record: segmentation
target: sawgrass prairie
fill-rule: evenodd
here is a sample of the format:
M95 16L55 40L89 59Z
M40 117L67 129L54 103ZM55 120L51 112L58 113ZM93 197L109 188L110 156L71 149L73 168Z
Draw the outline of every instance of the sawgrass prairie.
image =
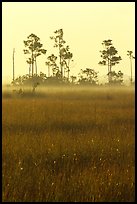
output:
M135 100L134 87L116 88L112 87L98 88L71 87L69 88L62 87L58 88L50 87L40 91L37 89L35 95L27 93L21 96L20 95L3 90L2 105L2 201L5 202L37 202L57 201L68 202L110 202L135 201L135 113Z

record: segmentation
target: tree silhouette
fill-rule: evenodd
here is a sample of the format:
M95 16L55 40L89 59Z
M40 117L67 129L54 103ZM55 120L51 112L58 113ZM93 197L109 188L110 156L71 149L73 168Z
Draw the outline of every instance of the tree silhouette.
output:
M15 79L15 69L14 64L14 60L15 48L13 50L13 83Z
M123 73L120 71L119 70L117 74L115 71L112 71L107 74L111 76L111 84L116 85L121 85L123 81Z
M62 79L64 75L65 78L65 70L68 74L68 76L67 76L69 80L70 64L70 60L71 60L73 56L72 53L69 52L69 46L64 47L64 45L66 42L65 40L64 42L63 35L63 29L58 29L60 30L57 30L54 32L55 36L50 37L51 39L55 41L54 47L58 47L59 51L59 58L60 70L58 72L61 76Z
M58 29L60 30L57 30L54 32L55 36L50 37L51 39L55 41L54 47L58 47L59 49L59 54L60 68L61 75L63 78L63 73L62 60L61 49L66 42L63 40L63 29Z
M70 66L70 60L72 59L73 55L70 51L69 53L69 48L70 50L69 46L65 46L67 47L61 49L61 53L62 63L62 67L64 67L64 78L65 76L65 71L68 73L67 77L69 81Z
M136 58L133 56L133 51L127 51L127 55L129 56L130 62L131 76L131 85L133 81L132 74L132 60Z
M71 77L70 75L71 83L74 84L77 78L77 77L72 75Z
M109 73L112 71L112 66L113 66L119 63L122 58L119 56L117 56L118 52L114 46L113 47L112 40L108 39L110 40L104 40L102 44L104 46L104 50L103 51L99 51L101 52L101 57L104 59L98 63L101 65L108 65L108 73ZM109 84L111 81L111 75L109 74L108 75Z
M56 76L57 70L58 72L58 67L56 63L57 57L53 54L49 56L48 57L47 59L48 61L44 63L48 66L48 77L50 77L50 68L52 68L53 76Z
M43 72L40 72L40 77L44 82L46 78L47 79L46 73L45 75Z
M89 84L96 85L98 81L98 72L97 72L93 69L87 68L84 70L81 69L81 73L79 75L80 78L79 81L80 84Z
M24 51L24 54L28 54L31 56L27 59L27 63L30 65L32 65L32 77L34 74L34 64L35 62L36 75L37 73L37 65L36 58L42 54L46 54L46 51L48 50L42 49L42 45L43 46L40 42L40 38L38 37L34 34L30 34L27 38L27 39L25 42L24 40L24 44L27 49L22 50ZM29 72L30 74L30 71Z

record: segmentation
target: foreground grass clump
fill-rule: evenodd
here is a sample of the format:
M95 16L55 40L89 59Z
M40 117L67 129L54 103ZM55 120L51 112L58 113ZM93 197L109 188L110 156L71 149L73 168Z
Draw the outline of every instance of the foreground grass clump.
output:
M92 201L96 202L131 201L135 201L135 169L134 164L135 160L134 131L134 91L126 89L109 89L76 89L48 90L38 96L26 97L3 97L2 104L2 124L3 128L2 149L2 175L3 193L2 198L3 202L12 201L12 202L49 201L66 201L71 202L75 201L84 202Z

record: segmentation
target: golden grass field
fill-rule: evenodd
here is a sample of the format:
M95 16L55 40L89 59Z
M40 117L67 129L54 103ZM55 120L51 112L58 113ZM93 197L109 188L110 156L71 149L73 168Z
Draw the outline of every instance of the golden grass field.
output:
M2 202L19 202L39 202L54 201L71 202L75 201L84 202L110 202L135 201L135 117L134 112L135 105L134 103L135 99L134 88L118 88L103 88L62 88L58 89L52 88L46 89L45 92L38 93L34 96L14 96L3 94L2 103Z

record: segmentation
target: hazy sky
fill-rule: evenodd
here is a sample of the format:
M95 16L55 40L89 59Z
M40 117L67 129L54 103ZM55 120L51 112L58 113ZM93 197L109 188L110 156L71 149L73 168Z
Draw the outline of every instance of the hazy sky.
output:
M70 50L73 54L74 61L71 65L71 74L77 75L81 69L89 67L99 71L100 75L103 75L107 73L107 67L98 65L98 63L101 59L99 50L103 49L101 44L103 40L112 39L114 47L118 50L118 54L123 58L120 64L112 68L116 71L121 70L125 74L130 76L130 68L129 59L127 55L127 50L131 50L135 53L135 2L38 2L3 2L2 5L2 74L3 82L12 80L12 58L13 48L15 48L15 77L23 74L27 74L29 70L29 66L26 62L26 56L23 52L24 47L23 40L26 40L29 35L33 33L40 37L43 48L47 49L47 53L46 56L39 56L37 61L38 63L38 73L41 71L47 74L47 68L45 64L46 59L51 53L57 54L56 48L53 48L54 43L50 38L55 30L62 28L64 32L64 39L70 47ZM134 73L134 66L135 62L133 60L133 75Z

